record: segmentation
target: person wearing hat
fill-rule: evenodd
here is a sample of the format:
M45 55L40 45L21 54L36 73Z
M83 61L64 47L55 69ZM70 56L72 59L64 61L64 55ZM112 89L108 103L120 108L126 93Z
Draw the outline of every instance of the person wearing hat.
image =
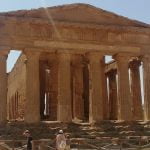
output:
M23 134L26 138L27 136L27 150L32 150L32 139L33 141L31 134L29 130L25 130Z
M66 141L65 134L64 136L63 130L59 130L59 131L56 137L56 149L59 150L65 150L66 146Z

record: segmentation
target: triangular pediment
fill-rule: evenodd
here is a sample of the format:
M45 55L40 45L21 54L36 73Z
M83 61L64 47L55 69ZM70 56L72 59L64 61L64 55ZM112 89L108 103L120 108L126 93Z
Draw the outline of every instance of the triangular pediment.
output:
M115 14L101 9L87 4L83 4L79 3L80 4L71 4L59 6L44 8L35 9L31 10L23 10L5 13L0 13L0 15L14 16L19 17L36 18L53 20L70 22L87 23L105 25L116 25L125 26L144 27L149 27L149 25L141 22L126 18L127 17L120 16Z

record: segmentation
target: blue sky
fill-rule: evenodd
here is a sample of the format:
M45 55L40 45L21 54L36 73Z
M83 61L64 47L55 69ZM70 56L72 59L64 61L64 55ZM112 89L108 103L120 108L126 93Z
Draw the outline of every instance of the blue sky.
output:
M58 5L74 3L87 3L106 10L109 11L116 13L120 15L125 16L129 18L139 20L146 23L150 24L150 0L0 0L0 12L4 12L8 11L24 9L30 9L42 7L48 7ZM10 71L19 54L14 52L13 54L12 52L8 58L8 69L6 70Z

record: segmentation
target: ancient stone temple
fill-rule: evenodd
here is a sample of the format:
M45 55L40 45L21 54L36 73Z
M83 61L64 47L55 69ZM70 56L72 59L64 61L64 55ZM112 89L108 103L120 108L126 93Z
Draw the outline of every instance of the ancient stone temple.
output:
M137 21L131 20L86 4L72 4L47 8L41 8L33 10L24 10L4 13L0 13L0 122L4 122L7 120L22 119L28 123L36 123L43 120L53 121L70 122L74 120L80 120L91 123L106 120L123 120L127 121L138 120L150 120L150 25ZM6 74L6 66L7 56L11 50L17 50L22 52L11 72ZM106 64L105 57L109 55L114 59L110 62ZM141 79L144 83L144 93L141 93ZM143 67L143 76L140 75L140 68ZM144 99L142 103L142 95L144 95Z

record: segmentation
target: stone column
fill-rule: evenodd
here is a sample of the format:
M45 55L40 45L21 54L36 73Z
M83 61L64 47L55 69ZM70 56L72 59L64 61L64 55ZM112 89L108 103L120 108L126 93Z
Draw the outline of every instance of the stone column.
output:
M90 123L98 122L102 120L103 120L103 82L103 78L102 73L103 75L104 71L101 66L101 62L103 59L103 55L98 53L91 53L88 55L89 61L89 92L90 96L89 101L89 119Z
M108 75L109 85L109 116L110 118L108 119L113 120L117 120L118 118L118 108L117 93L117 86L116 75L117 71L115 70L110 70L112 71L108 72L107 77Z
M58 113L57 115L58 121L65 122L71 122L72 120L72 115L71 98L71 83L70 78L71 80L70 58L70 54L66 53L59 53L58 56L59 61L58 66Z
M108 105L109 105L108 99L107 84L107 77L105 73L105 57L103 57L102 61L101 59L101 64L100 64L102 72L102 80L103 84L102 82L103 90L103 120L108 120L109 118L109 109Z
M145 120L150 120L150 55L144 55L142 59L143 63L143 77L144 79L143 78L144 84L144 110Z
M132 106L133 120L143 120L143 115L142 102L141 91L140 76L139 66L141 65L140 61L136 60L132 60L134 61L130 62L130 70L131 84L131 88L132 102Z
M25 52L27 58L26 69L26 96L25 113L25 122L30 123L38 123L40 120L40 89L39 72L39 59L40 53L38 52Z
M83 91L83 70L82 57L78 56L74 56L73 69L73 110L74 118L76 118L82 120L84 119L84 106Z
M86 61L84 56L83 60L84 58L83 72L83 92L84 106L84 114L85 120L89 120L89 72L87 59Z
M7 77L6 68L7 54L3 53L0 53L0 123L5 123L7 119Z
M39 72L40 78L40 115L41 119L44 119L44 114L45 104L44 106L45 101L44 103L45 99L46 85L46 73L45 69L46 71L46 66L45 61L42 61L42 59L39 63L39 70L40 74Z
M131 97L129 81L129 74L128 69L129 63L128 65L130 58L131 57L126 54L119 54L114 57L115 58L117 62L118 80L118 96L119 106L118 119L121 120L129 121L132 120L132 116L131 103Z
M58 65L57 61L59 60L55 59L51 62L50 60L49 64L50 62L49 66L50 64L50 72L49 87L49 92L50 96L49 94L50 100L49 110L50 112L50 117L49 119L53 121L56 120L57 120L57 106L58 102L57 98L58 92L58 75L57 77L58 73ZM54 59L56 56L53 56Z

